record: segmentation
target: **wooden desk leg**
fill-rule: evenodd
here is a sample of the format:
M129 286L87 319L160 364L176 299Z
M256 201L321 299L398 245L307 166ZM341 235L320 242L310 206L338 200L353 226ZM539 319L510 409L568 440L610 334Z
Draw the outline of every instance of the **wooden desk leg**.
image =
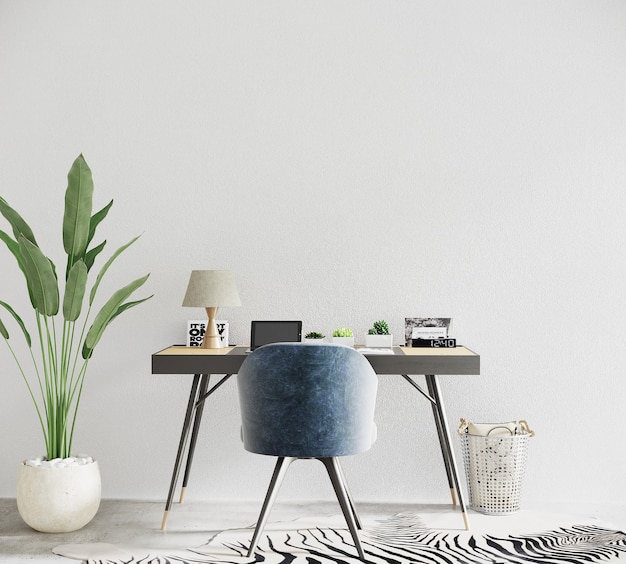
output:
M441 422L437 407L437 402L435 401L431 403L431 404L440 446L446 472L450 492L453 506L456 506L457 502L452 473L450 465L450 461L444 446L443 431ZM426 381L429 393L432 399L435 395L430 378L426 376Z
M173 496L181 465L184 449L188 436L195 409L195 404L197 400L200 375L196 374L194 377L190 392L187 408L182 430L177 453L164 513L162 522L161 529L165 530L167 521L172 503Z
M183 503L184 498L189 478L195 450L199 428L202 418L205 402L203 401L198 405L196 405L196 410L190 444L187 456L187 461L180 496L179 503ZM198 393L196 398L196 402L206 393L210 380L210 375L203 375L201 379Z
M442 449L449 460L449 465L462 513L466 530L469 530L469 525L467 512L461 488L456 464L449 431L443 401L439 389L437 378L435 375L426 375L427 384L435 402L437 415L441 429L440 440L442 440Z

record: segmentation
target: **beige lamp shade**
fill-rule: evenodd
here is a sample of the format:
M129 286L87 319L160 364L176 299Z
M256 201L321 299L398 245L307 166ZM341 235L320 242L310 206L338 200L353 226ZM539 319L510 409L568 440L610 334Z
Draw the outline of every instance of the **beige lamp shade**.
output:
M204 348L221 348L221 342L215 322L218 307L231 307L242 306L231 271L222 270L193 270L191 274L183 302L183 307L203 307L207 310L208 322L202 346Z
M183 302L183 307L231 307L242 306L238 293L231 271L221 270L193 270L190 277L186 293Z

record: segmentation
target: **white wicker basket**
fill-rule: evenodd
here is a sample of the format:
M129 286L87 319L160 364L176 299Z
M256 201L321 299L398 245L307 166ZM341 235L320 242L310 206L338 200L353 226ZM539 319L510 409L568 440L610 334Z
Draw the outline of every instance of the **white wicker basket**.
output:
M489 436L477 435L462 432L460 436L468 489L470 494L470 508L486 514L501 515L513 513L519 510L521 493L526 464L528 441L535 434L525 426L519 434Z

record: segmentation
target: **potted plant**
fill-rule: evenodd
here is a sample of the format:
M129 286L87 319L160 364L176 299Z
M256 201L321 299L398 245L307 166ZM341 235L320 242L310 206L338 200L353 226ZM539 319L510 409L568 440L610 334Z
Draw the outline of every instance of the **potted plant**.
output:
M12 319L25 341L24 347L12 346L7 326L0 317L0 334L8 346L33 402L42 431L45 445L45 455L22 462L18 471L17 502L20 515L32 528L44 532L66 532L78 529L88 523L96 513L100 502L100 475L97 462L88 456L73 456L72 444L85 377L95 348L109 324L122 313L148 299L128 301L129 297L144 284L149 275L136 279L112 294L101 306L95 316L96 298L104 276L115 259L139 238L136 237L115 251L100 269L88 292L89 275L106 243L92 244L98 226L108 214L113 201L92 215L93 183L91 171L81 154L73 163L68 175L62 234L64 250L67 255L67 265L60 270L40 247L29 224L0 196L0 212L12 227L13 237L0 230L0 237L16 260L26 282L26 287L34 313L35 329L33 338L21 316L6 302L0 301L0 309ZM65 282L60 290L59 276Z
M310 342L314 343L324 341L322 340L326 337L322 333L314 331L310 332L305 335L304 342Z
M352 330L349 328L339 328L334 331L332 337L332 342L349 346L354 346L354 338Z
M386 321L382 320L373 323L373 327L368 330L368 333L365 337L365 347L372 348L391 347L393 343L393 337L389 331L389 327Z

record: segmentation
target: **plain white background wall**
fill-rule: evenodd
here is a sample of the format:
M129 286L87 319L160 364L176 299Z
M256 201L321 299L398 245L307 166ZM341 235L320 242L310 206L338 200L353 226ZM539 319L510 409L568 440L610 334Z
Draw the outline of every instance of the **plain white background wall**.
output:
M626 323L624 260L626 195L626 3L619 1L481 2L244 1L26 2L1 0L0 11L0 194L26 217L51 257L62 260L60 229L66 173L81 151L94 172L96 208L115 198L114 207L99 231L112 251L140 232L144 236L117 261L106 282L109 292L144 273L152 272L146 291L156 297L114 322L94 355L81 409L76 449L94 454L102 465L104 498L165 499L190 382L186 376L151 376L150 354L184 338L185 323L204 312L180 307L191 269L233 269L244 306L219 313L231 323L231 341L245 343L252 318L300 318L307 331L352 326L359 341L374 320L386 318L400 344L405 316L452 316L457 340L482 354L480 377L442 377L451 428L463 417L492 422L525 417L538 432L530 450L525 495L528 504L576 499L601 503L623 502ZM378 406L379 440L369 454L345 464L356 498L370 500L447 502L449 498L429 406L396 377L381 378ZM261 499L273 461L246 453L241 448L235 384L221 389L205 418L188 496L198 499ZM43 450L32 404L4 344L0 349L0 496L13 498L18 462ZM285 498L332 498L320 467L296 465L281 494ZM22 279L8 251L0 249L0 295L31 319Z

